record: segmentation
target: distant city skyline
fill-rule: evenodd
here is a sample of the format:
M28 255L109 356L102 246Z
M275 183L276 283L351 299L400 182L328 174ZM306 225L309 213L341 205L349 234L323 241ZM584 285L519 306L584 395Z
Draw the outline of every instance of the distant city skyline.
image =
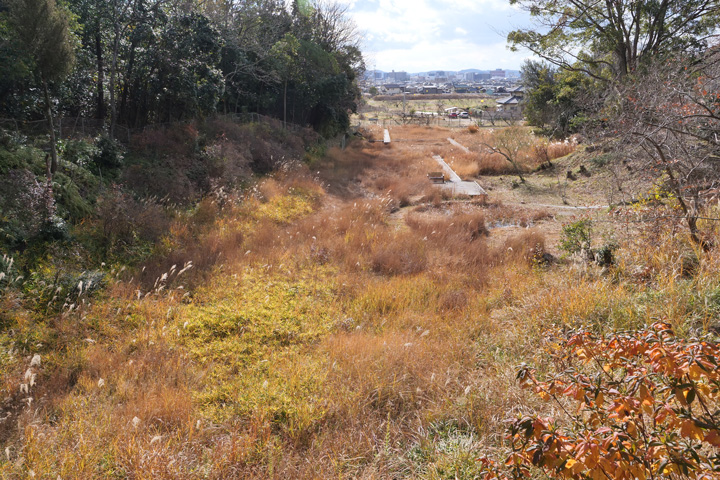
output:
M524 60L532 56L528 51L512 52L507 48L506 37L511 30L531 25L529 14L510 5L508 0L338 0L348 6L348 12L365 38L362 45L368 70L419 72L437 70L458 71L471 68L489 70L500 68L518 71Z
M454 74L476 72L478 73L483 72L487 73L499 70L507 72L519 73L521 69L518 69L479 68L465 68L457 70L427 69L420 71L410 71L393 69L389 70L385 70L378 68L375 69L367 67L366 72L374 72L372 71L381 72L386 74L397 73L405 73L409 75L430 74L440 72L444 72L450 74Z

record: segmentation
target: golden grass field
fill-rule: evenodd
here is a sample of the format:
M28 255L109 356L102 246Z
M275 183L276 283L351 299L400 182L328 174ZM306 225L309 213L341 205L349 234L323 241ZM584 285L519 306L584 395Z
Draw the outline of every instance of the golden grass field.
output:
M539 142L520 154L529 184L512 190L513 173L505 160L483 150L483 143L493 143L493 133L396 126L391 146L354 139L345 150L334 149L310 166L299 164L258 181L255 187L228 197L209 197L194 210L179 215L163 239L164 256L154 263L157 281L139 282L134 274L103 267L111 280L99 295L80 295L56 314L41 316L21 308L19 297L1 296L2 322L17 326L0 338L1 389L7 419L0 423L0 478L242 479L247 478L470 479L480 474L479 456L503 451L504 421L522 412L541 411L552 414L554 408L520 389L515 380L516 365L529 362L542 372L552 368L545 353L545 333L585 325L598 331L643 326L658 317L685 332L715 328L720 307L720 257L716 249L705 252L689 243L681 226L671 222L642 225L614 224L606 212L565 212L531 203L561 203L561 195L605 202L599 183L565 187L555 174L531 173L545 160L561 162L576 146ZM604 268L573 257L544 264L543 253L558 256L558 231L574 214L598 220L596 243L617 242L616 265ZM460 175L494 187L485 200L448 199L426 181L426 173L437 168L431 155L442 155ZM446 141L451 136L471 150L465 154ZM706 224L703 231L710 239L718 236L714 224Z

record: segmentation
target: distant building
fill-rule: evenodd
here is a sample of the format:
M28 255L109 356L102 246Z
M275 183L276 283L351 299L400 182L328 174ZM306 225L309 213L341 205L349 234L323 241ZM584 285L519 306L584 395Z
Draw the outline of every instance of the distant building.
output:
M522 86L518 86L510 88L506 90L509 95L510 93L510 95L521 99L524 98L524 87Z
M465 84L456 84L455 83L454 88L455 93L476 93L478 89L474 86Z
M398 84L386 84L382 86L384 93L385 93L389 95L399 94L403 92L404 90L403 86L402 86Z
M480 82L484 80L490 80L493 76L489 73L485 73L469 72L464 74L464 80L467 82Z
M498 78L505 78L506 76L506 71L501 69L497 69L490 72L491 77Z
M394 82L404 82L408 80L408 76L407 72L404 71L396 72L393 70L392 72L388 73L386 78Z
M496 100L497 107L497 111L502 112L521 113L523 109L522 102L523 98L514 95L512 96L503 98Z
M434 94L441 93L441 92L440 88L436 85L423 85L425 86L418 87L418 93L429 94Z

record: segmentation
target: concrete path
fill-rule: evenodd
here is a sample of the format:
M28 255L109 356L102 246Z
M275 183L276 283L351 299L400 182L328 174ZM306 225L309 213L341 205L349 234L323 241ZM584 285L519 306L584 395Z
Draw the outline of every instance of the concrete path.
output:
M459 148L465 152L466 153L470 153L470 149L462 145L453 139L451 138L447 138L448 141L453 145Z
M534 203L525 203L521 202L520 204L524 205L540 207L555 208L559 209L580 210L590 210L607 209L611 207L608 205L599 205L581 206L559 205L550 204Z
M434 155L433 158L442 168L444 172L448 177L450 182L461 182L462 180L452 169L444 160L443 158L438 155Z
M449 191L454 195L466 195L470 196L487 195L487 193L480 185L473 181L463 181L439 155L434 155L433 158L442 168L444 173L448 176L449 180L442 184L438 184L438 186Z

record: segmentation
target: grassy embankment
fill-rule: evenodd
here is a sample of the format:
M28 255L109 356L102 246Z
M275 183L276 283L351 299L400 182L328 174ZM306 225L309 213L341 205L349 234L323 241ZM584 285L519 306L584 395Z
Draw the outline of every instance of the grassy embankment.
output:
M543 238L553 221L546 209L504 205L490 198L483 202L449 202L425 184L431 153L441 153L447 133L416 129L402 130L405 138L434 139L435 144L399 143L389 148L356 140L346 151L333 150L310 168L298 164L263 180L243 194L209 197L195 209L175 218L161 240L165 257L157 281L138 282L118 273L100 292L80 292L69 307L45 314L28 308L23 294L8 290L2 301L2 391L11 421L2 430L6 453L0 460L0 474L11 478L113 478L471 478L479 469L477 457L501 446L504 419L532 409L553 411L515 386L515 366L525 361L547 371L545 332L585 325L600 331L638 327L660 317L682 332L711 327L720 307L720 255L692 248L676 226L665 223L620 239L614 267L600 267L578 259L543 265L542 254L556 248ZM488 225L517 222L520 216L535 227L502 236ZM476 170L458 154L455 168L470 165L462 175L476 175L487 160L475 157ZM707 236L718 235L711 225L705 225Z

